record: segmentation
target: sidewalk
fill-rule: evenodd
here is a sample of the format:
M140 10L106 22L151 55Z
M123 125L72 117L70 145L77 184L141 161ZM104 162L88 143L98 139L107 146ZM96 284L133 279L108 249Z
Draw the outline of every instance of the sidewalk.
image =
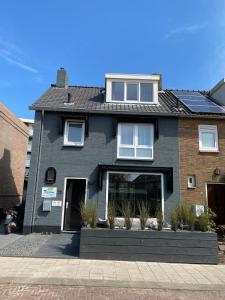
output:
M144 262L105 261L73 259L56 259L34 258L26 258L0 257L0 284L6 283L23 284L40 284L55 285L105 287L121 287L144 288L188 290L198 290L225 291L225 265L201 265L179 264Z

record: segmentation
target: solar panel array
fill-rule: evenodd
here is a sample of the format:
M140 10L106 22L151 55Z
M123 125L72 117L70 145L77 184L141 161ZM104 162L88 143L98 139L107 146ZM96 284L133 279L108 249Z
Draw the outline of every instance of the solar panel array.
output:
M200 113L225 113L225 110L220 106L215 103L208 97L198 92L178 91L171 91L173 95L177 98L189 109L193 112Z

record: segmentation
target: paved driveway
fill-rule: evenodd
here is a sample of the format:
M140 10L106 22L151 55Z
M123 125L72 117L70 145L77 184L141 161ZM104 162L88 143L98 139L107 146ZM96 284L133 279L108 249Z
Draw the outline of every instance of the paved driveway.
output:
M58 234L41 234L35 233L27 235L13 234L5 235L1 226L0 231L0 256L7 256L42 257L67 258L73 258L79 256L79 249L80 237L79 233L75 234L66 233Z

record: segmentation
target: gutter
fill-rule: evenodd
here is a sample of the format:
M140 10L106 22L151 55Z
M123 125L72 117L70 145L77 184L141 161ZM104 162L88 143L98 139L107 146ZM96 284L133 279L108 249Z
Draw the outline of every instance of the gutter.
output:
M36 108L30 105L29 109L34 110L43 110L51 112L59 112L78 113L98 115L98 114L107 115L131 115L144 116L148 116L153 117L151 116L164 117L169 117L184 118L197 119L195 118L206 119L225 119L225 113L220 115L216 114L217 115L210 115L200 114L202 115L186 113L188 114L175 113L171 113L149 112L136 112L120 111L116 111L96 110L95 111L91 110L77 109L72 110L72 109L68 110L67 108L63 108L41 107Z
M35 214L36 208L37 192L37 188L39 175L40 165L41 150L42 144L43 129L44 121L44 110L42 110L41 113L41 127L38 146L37 164L36 170L35 183L34 195L32 209L32 217L31 228L31 232L33 231L33 227L35 222Z

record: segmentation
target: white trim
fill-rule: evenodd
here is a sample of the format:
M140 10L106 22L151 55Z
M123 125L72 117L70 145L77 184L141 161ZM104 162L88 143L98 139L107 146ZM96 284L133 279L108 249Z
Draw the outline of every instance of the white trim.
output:
M199 138L199 151L202 152L217 152L219 151L218 140L218 134L217 125L200 125L198 126ZM204 147L202 145L201 134L205 132L207 132L214 133L215 137L215 146L214 148L210 148Z
M140 80L154 80L159 81L161 78L162 77L158 74L148 74L150 75L144 74L128 74L110 73L106 73L105 76L106 79L123 79Z
M86 181L85 192L85 204L87 200L88 183L88 178L78 177L65 177L64 180L64 185L63 200L62 207L61 224L61 231L64 232L68 232L63 230L64 219L65 215L64 216L65 210L66 193L67 180L70 179L75 179L73 180L77 179L84 180ZM73 231L68 231L71 232Z
M119 103L127 104L131 103L136 104L154 105L158 104L158 81L154 80L142 80L138 78L134 78L132 81L130 78L130 80L126 78L126 80L117 79L113 78L115 79L107 79L106 82L106 102L115 103ZM122 100L113 100L112 97L112 83L114 82L119 82L124 83L124 99ZM152 88L152 101L140 101L141 92L140 91L140 84L143 83L149 83L153 85ZM127 92L127 84L133 84L131 83L138 84L138 100L127 100L126 98Z
M133 172L127 171L107 171L106 174L106 196L105 213L105 219L109 218L108 217L108 197L109 179L109 174L137 174L161 176L161 206L163 218L164 218L164 174L162 173L157 173L139 172L141 171L137 172L131 171Z
M188 189L195 189L196 187L196 175L188 175L187 178L188 184L187 185ZM193 183L190 183L190 180L188 179L192 178L193 179Z
M78 120L69 119L65 121L64 131L63 144L65 146L73 146L82 147L84 145L85 127L85 121L79 120ZM77 124L82 125L81 140L81 142L69 142L68 139L68 135L69 125L72 124Z
M117 159L121 159L138 160L153 160L154 158L154 125L149 123L132 123L120 122L119 124L118 122L117 135ZM151 146L139 145L138 144L138 125L146 125L150 127L151 131ZM129 125L134 127L133 144L134 145L131 145L121 144L121 125ZM152 150L152 157L137 157L136 154L136 149L147 149ZM134 155L133 157L127 156L120 156L119 153L120 147L125 148L133 149L134 151Z

